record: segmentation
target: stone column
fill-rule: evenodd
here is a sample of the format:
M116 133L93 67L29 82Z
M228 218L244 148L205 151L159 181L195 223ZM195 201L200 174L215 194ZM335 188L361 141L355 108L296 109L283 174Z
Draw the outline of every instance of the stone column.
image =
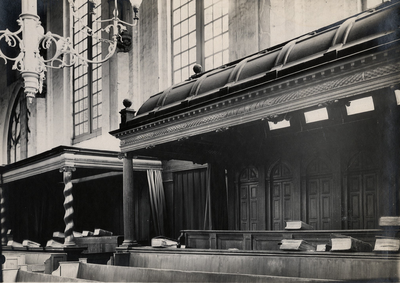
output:
M123 207L124 229L124 240L121 247L128 248L139 245L135 239L135 204L134 206L135 198L135 193L133 171L133 162L132 157L128 153L122 154L123 162Z
M77 169L73 167L65 166L59 169L63 174L63 181L65 186L63 191L65 200L64 201L64 205L65 213L64 217L65 227L64 235L65 235L64 245L69 246L75 245L75 240L73 235L74 227L73 216L74 212L73 208L72 181L72 172Z

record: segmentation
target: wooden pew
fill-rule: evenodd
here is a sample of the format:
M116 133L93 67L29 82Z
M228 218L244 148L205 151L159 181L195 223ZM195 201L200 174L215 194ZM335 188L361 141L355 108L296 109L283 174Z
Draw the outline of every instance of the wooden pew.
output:
M3 256L4 254L6 260L4 264L4 269L14 269L19 268L23 270L42 273L49 274L55 270L59 266L59 262L67 260L67 254L65 253L34 252L14 251L3 251Z
M315 279L305 278L295 278L275 276L260 275L242 274L215 272L191 271L157 269L153 268L129 267L114 266L108 265L90 264L79 262L74 263L61 263L60 267L60 271L56 270L53 274L58 274L62 277L73 277L85 280L96 280L106 282L261 282L281 283L286 282L331 282L332 280Z
M400 254L387 254L365 253L301 251L267 251L233 250L195 249L179 249L145 248L133 248L128 252L115 253L114 265L150 268L189 271L216 272L276 276L285 276L299 278L314 278L338 280L366 280L375 279L379 282L385 282L389 280L396 282L400 280L398 269L400 265Z

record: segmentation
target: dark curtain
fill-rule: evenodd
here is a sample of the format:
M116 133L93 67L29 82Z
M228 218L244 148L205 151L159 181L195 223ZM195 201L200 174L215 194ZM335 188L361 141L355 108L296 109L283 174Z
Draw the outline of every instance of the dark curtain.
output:
M168 223L173 225L173 233L172 237L177 238L180 234L180 230L228 229L227 212L227 195L225 181L225 169L217 165L213 164L207 169L200 169L176 172L173 178L174 182L172 203L167 202L167 206L173 206L173 219Z
M63 186L60 182L56 182L52 177L42 176L38 176L35 178L30 178L20 181L14 182L5 186L5 195L7 204L6 209L6 223L7 229L12 229L13 240L22 243L22 241L28 239L39 243L44 247L48 240L52 238L53 231L64 231L64 225L63 218L64 212L63 203L64 199L63 192Z

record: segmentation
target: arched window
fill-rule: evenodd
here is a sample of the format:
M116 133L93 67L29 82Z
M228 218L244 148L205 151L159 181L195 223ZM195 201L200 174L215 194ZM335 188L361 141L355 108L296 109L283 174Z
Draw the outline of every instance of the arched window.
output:
M8 133L7 144L7 156L8 164L16 162L27 157L28 152L28 135L29 129L28 125L29 117L29 112L27 108L25 95L24 97L23 92L21 89L15 101L10 118Z

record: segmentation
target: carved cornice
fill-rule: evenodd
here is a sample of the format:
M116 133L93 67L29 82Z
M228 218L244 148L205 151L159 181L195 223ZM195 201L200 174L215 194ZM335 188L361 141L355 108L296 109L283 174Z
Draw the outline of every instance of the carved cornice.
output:
M57 171L69 168L87 168L100 169L117 170L122 171L122 160L119 160L117 157L88 155L76 153L64 152L59 155L39 160L37 162L29 164L4 172L3 177L4 183L7 183L44 173L57 170Z
M120 132L115 135L121 140L121 148L123 152L133 151L139 149L150 148L166 142L174 141L192 136L258 120L273 115L278 115L332 101L364 93L389 86L394 83L398 83L400 76L400 64L398 60L399 49L392 50L355 59L312 72L305 72L284 80L255 87L234 95L228 99L210 104L187 112L170 116L151 123Z

